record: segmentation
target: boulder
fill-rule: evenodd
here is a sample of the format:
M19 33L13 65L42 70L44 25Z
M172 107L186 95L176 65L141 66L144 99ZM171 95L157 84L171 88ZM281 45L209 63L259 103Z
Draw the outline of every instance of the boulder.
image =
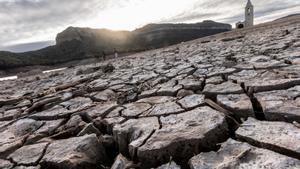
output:
M115 67L110 63L105 65L102 67L103 74L104 73L112 73L115 69Z

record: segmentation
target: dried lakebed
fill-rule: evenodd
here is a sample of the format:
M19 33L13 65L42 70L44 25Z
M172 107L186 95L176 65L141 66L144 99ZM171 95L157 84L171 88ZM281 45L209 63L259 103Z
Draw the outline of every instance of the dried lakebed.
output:
M295 169L300 168L300 52L300 24L299 19L282 22L276 26L264 29L230 32L226 36L213 38L209 41L198 40L162 49L150 51L115 60L110 64L106 62L69 68L62 71L26 77L10 81L2 81L0 87L0 169L91 169L110 168L114 169L141 168L177 169L184 168L199 169L234 168L257 168Z

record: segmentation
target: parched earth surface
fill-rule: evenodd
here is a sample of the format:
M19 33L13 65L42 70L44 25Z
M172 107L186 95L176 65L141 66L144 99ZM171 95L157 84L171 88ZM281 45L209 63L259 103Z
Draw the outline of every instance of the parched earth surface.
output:
M238 30L161 49L141 53L124 58L88 65L70 68L63 71L26 77L12 81L0 82L0 169L92 169L111 168L115 169L144 168L177 169L181 168L202 169L218 169L237 168L253 169L257 168L296 169L300 168L300 17L257 26L250 29Z

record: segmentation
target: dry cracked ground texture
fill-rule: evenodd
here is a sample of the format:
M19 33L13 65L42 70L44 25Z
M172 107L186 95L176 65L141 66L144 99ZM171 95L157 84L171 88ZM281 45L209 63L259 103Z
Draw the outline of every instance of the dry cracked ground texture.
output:
M148 168L175 169L179 168L206 169L240 168L251 169L259 168L294 169L300 168L300 20L298 22L246 32L233 32L222 38L218 38L207 41L198 40L163 49L151 51L116 60L111 65L106 62L70 68L61 72L26 77L12 81L1 82L0 91L0 169L92 169L111 168L115 169L136 168Z

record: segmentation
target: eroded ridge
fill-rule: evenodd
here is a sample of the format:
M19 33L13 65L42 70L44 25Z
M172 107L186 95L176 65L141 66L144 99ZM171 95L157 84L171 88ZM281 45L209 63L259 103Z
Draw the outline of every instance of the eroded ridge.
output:
M163 169L198 168L289 168L293 169L300 168L299 142L300 138L300 28L300 17L287 19L243 30L238 30L161 49L140 53L124 58L110 60L100 63L69 68L63 71L25 77L10 81L2 81L0 87L0 169L64 169L68 168L79 169L94 169L157 168Z

